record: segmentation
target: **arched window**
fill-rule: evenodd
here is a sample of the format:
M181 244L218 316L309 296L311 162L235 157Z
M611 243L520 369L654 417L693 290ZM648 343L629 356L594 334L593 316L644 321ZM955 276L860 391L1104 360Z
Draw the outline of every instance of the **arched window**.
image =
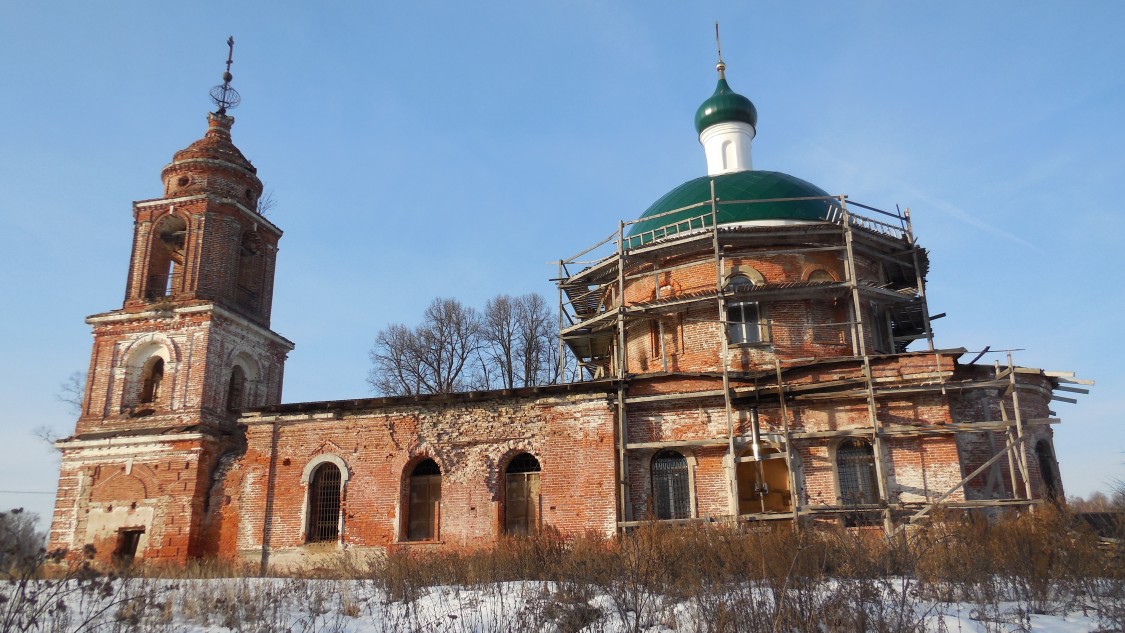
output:
M442 475L439 467L433 459L426 459L416 465L412 471L409 480L408 532L406 537L410 540L436 540L439 534L440 514L441 484Z
M162 357L154 356L147 361L143 369L140 395L139 402L143 404L148 403L157 403L160 401L162 384L164 372L164 361Z
M741 274L731 275L726 286L727 292L735 295L726 303L726 314L728 342L735 345L761 342L761 317L758 302L740 300L736 295L753 290L755 284L748 276Z
M168 296L175 290L179 288L185 248L187 227L185 219L178 216L170 215L162 218L153 226L148 257L148 274L145 286L145 298L152 299Z
M873 448L870 442L860 439L847 439L839 445L836 452L836 464L841 503L845 505L854 505L875 504L879 502L878 487Z
M505 476L505 531L510 534L524 535L536 533L538 525L539 511L540 464L536 458L527 453L519 453L508 463Z
M654 456L651 465L651 476L654 505L653 509L657 519L680 519L691 518L688 466L687 459L680 453L670 450L664 450Z
M1041 440L1036 444L1035 451L1040 471L1040 475L1043 486L1043 491L1047 499L1054 501L1059 500L1059 489L1054 454L1046 440Z
M245 381L246 383L245 372L241 366L235 365L232 370L227 392L226 409L232 412L244 407Z
M311 478L309 486L308 521L307 542L329 542L339 540L339 526L341 479L340 469L334 463L326 462L319 465Z
M823 269L815 269L808 274L807 281L812 282L834 282L835 280L830 273Z

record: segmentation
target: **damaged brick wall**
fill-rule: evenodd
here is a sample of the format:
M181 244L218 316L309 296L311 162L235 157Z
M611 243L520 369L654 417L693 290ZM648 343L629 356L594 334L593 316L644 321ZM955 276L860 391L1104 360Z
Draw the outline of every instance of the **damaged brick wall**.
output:
M539 498L542 524L569 533L593 530L608 534L615 530L613 408L604 392L581 395L491 398L475 403L464 398L425 404L388 404L364 410L301 414L254 412L246 416L247 451L232 466L223 486L233 500L211 520L222 527L224 555L259 556L264 542L273 562L295 560L312 553L336 550L336 543L305 547L309 466L329 458L346 466L342 506L342 546L363 548L412 547L405 537L407 482L412 467L422 458L432 458L441 468L440 543L457 548L493 544L504 529L504 468L517 453L530 452L541 464ZM232 523L237 523L237 552L229 549Z

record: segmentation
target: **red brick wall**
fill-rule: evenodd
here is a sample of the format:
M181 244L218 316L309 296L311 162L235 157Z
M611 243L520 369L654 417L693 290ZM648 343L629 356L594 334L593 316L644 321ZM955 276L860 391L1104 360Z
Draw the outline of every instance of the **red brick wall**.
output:
M207 482L222 444L206 438L151 437L75 442L63 449L59 490L49 538L49 547L78 552L87 544L95 545L99 562L110 563L121 529L144 529L136 556L139 560L181 562L206 552L201 538L202 502L201 486Z
M228 538L237 520L237 550L252 557L267 537L272 558L324 549L304 547L307 486L301 480L306 467L322 455L334 455L349 469L343 500L343 543L351 547L387 547L403 543L404 500L409 469L423 457L435 459L442 471L440 542L456 547L492 544L501 530L504 508L503 468L516 453L529 452L540 461L542 523L565 532L598 531L612 534L616 520L614 481L613 408L604 394L582 396L507 398L470 403L437 403L413 406L386 406L367 411L273 418L264 413L247 416L247 451L232 467L224 485L232 501L216 520L222 526L223 555L235 555Z
M761 343L733 346L728 355L729 368L734 371L750 371L771 367L775 359L819 358L852 356L852 307L851 292L839 289L822 291L822 297L796 300L764 300L759 303L763 322ZM723 371L719 355L723 333L718 301L706 301L651 319L630 321L627 330L628 372L636 373L669 372ZM701 252L689 257L675 258L662 262L660 272L654 274L650 265L630 269L625 288L626 305L631 306L671 298L716 291L716 269L710 252ZM754 269L769 284L806 281L812 272L823 269L839 282L845 280L842 255L830 251L795 254L727 257L724 262L724 282L730 274ZM856 255L857 278L878 284L882 283L878 264L865 256ZM865 324L864 337L869 353L875 353L875 316L866 300L862 308ZM657 322L663 323L663 358L661 352ZM675 270L663 269L683 265Z

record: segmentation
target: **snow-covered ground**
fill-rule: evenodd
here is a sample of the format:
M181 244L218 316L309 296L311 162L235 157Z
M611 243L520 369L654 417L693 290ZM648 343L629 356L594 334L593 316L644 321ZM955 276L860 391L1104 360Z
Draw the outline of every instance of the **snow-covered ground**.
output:
M103 631L222 632L231 631L354 632L446 631L450 632L553 631L656 631L667 632L807 630L840 631L859 630L969 632L1031 631L1064 632L1121 630L1083 600L1031 615L1020 601L980 604L939 602L917 595L917 588L901 578L864 584L865 594L836 581L816 588L791 588L788 621L777 614L775 593L757 586L729 587L679 599L649 595L622 584L607 591L556 583L525 581L487 584L469 588L456 586L412 587L408 581L392 588L374 581L237 578L204 580L106 579L33 582L22 588L18 583L0 587L0 631Z

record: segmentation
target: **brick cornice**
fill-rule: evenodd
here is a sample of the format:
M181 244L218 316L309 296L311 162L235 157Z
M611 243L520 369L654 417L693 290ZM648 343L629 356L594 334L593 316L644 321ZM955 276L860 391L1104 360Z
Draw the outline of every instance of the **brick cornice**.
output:
M258 334L289 350L295 349L295 344L291 341L275 332L215 303L137 312L116 311L92 315L86 318L87 324L94 326L98 325L157 319L165 319L180 315L186 315L212 313L254 331Z
M204 200L218 204L225 204L235 207L252 221L262 225L278 236L283 234L282 230L258 212L247 207L239 200L227 197L223 197L208 193L172 198L163 198L134 201L133 206L137 209L166 205L184 204L190 202Z

